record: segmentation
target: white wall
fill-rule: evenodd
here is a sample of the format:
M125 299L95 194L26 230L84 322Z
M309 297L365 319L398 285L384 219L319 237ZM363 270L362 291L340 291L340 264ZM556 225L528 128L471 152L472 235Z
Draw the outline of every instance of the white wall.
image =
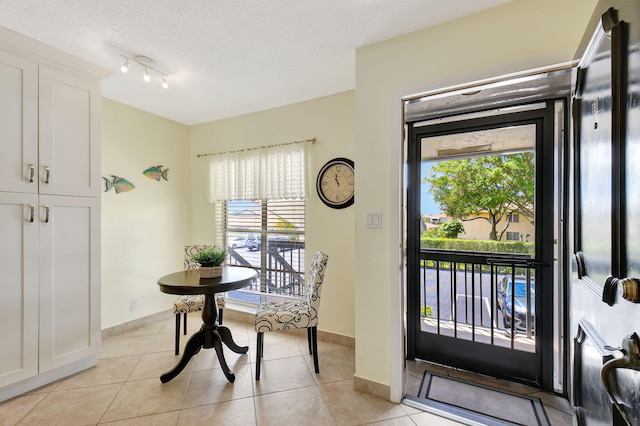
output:
M391 400L399 401L402 390L402 266L401 200L402 184L402 122L401 97L413 94L572 60L595 5L595 0L576 1L568 0L517 0L493 9L408 35L358 49L356 55L356 131L355 162L359 165L356 182L357 196L355 210L355 239L358 243L355 257L356 373L356 377L389 387ZM363 223L367 211L382 211L383 226L380 230L365 229Z
M217 152L304 140L315 137L318 141L311 147L311 169L306 209L306 264L309 265L314 252L320 249L328 254L329 261L322 293L319 326L319 330L349 337L355 337L354 314L354 252L362 247L354 241L354 207L339 210L331 209L322 204L315 191L315 179L320 168L329 160L335 157L354 158L354 92L350 91L309 101L194 126L190 128L191 147L189 157L189 166L192 172L190 188L194 191L191 206L191 237L194 242L214 241L214 211L206 196L207 183L206 172L208 164L207 157L196 158L197 153ZM356 162L356 177L360 165Z
M107 328L171 308L175 296L163 294L158 289L157 280L160 276L182 269L183 247L188 238L190 205L188 127L180 124L104 98L102 104L102 176L116 175L127 179L135 185L135 190L118 194L113 189L102 194L102 329ZM159 165L169 168L168 180L155 181L144 176L142 172L149 167ZM138 299L138 310L130 311L130 299Z

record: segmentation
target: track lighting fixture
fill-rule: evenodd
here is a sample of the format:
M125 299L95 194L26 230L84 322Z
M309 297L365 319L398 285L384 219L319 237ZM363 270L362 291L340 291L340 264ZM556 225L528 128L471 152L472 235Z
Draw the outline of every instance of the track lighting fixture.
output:
M143 78L145 82L149 82L151 79L150 71L152 71L159 75L161 80L161 84L164 89L168 88L168 82L167 84L168 75L154 67L155 62L153 59L143 56L138 56L130 57L120 54L124 58L124 62L120 69L123 73L127 74L130 67L130 63L138 64L143 70Z

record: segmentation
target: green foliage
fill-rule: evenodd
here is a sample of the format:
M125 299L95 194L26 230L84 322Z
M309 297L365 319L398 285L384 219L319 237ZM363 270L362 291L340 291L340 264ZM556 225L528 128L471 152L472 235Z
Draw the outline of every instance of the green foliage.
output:
M431 306L421 306L420 311L421 309L421 316L424 317L433 317L434 314Z
M474 240L443 238L434 238L424 235L420 238L420 244L421 248L426 248L444 250L478 252L501 253L514 253L535 255L535 243L531 242L515 241Z
M464 233L464 226L460 221L453 219L454 220L449 220L439 225L438 229L441 231L442 235L446 238L455 239L460 233Z
M278 218L275 224L275 229L280 230L296 230L297 228L295 225L288 221L282 218Z
M274 228L277 230L286 231L294 231L298 229L295 225L288 221L282 218L278 218L276 221ZM300 240L299 239L299 235L295 234L294 235L290 235L291 240L296 241Z
M511 212L520 213L528 217L533 217L535 167L534 162L535 158L532 151L509 155L498 155L442 161L433 166L431 175L424 179L425 183L431 184L430 191L434 199L448 216L462 220L476 220L483 219L489 221L492 227L490 236L491 240L500 240L510 224L506 219L504 228L498 231L497 224ZM488 213L488 217L481 216Z
M199 264L204 267L208 267L221 266L224 262L228 254L227 250L216 248L211 249L204 249L199 251L192 256L192 259Z

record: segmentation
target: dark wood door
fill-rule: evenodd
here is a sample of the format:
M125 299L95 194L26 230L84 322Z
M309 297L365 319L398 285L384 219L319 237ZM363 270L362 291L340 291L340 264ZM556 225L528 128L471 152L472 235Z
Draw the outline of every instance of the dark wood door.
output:
M574 332L573 399L578 424L640 424L640 367L619 369L604 376L609 378L601 381L602 371L614 371L602 366L613 359L634 356L629 344L640 329L640 307L624 289L623 281L637 289L640 266L640 174L637 169L640 162L640 1L627 2L599 2L595 13L602 13L596 29L589 32L591 39L579 64L573 102L574 121L574 239L573 243L577 279L572 281L570 315ZM614 3L619 10L607 7Z

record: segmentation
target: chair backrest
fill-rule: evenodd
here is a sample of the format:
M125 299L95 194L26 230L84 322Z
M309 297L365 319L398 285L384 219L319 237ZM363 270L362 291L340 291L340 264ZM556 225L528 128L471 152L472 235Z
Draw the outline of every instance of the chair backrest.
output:
M316 316L319 309L322 285L328 260L328 255L320 251L317 251L314 256L310 269L309 275L307 278L308 285L307 292L307 300L312 309L316 311Z
M203 249L210 249L214 248L214 245L186 245L184 249L184 270L188 270L197 269L199 266L192 258L197 252Z

